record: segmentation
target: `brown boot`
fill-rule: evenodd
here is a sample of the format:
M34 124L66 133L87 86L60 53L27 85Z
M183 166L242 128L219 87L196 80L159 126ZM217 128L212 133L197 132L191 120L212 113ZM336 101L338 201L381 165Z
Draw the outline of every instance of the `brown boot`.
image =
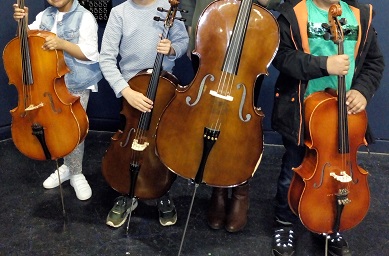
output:
M214 187L213 189L207 216L208 225L213 229L219 229L223 227L225 223L226 212L226 208L228 196L228 189L226 188L222 188Z
M248 183L232 188L231 204L228 213L226 220L226 224L225 227L228 232L235 232L239 231L243 229L247 222L247 214L249 206L249 184Z

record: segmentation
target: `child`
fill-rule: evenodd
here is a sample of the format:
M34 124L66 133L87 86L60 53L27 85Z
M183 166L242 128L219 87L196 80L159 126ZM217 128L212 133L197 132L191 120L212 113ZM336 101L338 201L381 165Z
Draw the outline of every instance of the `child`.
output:
M63 50L66 64L72 72L65 74L65 82L69 92L76 96L80 96L80 101L84 109L86 110L89 99L90 91L97 91L97 83L102 77L98 64L97 23L93 15L87 10L79 4L78 0L62 0L58 1L50 0L46 0L51 6L38 14L34 22L28 26L30 30L43 30L52 32L57 35L46 37L43 47L44 50ZM82 172L82 163L84 152L84 142L82 142L68 155L64 157L64 164L61 166L43 182L43 188L50 189L59 186L58 171L59 171L61 183L65 181L69 180L75 191L76 195L79 200L86 200L90 198L92 194L91 188ZM18 4L14 4L14 19L18 21L23 18L28 19L28 8L20 9Z
M377 35L371 23L372 15L372 6L363 4L353 0L338 1L334 0L289 0L279 7L280 15L278 19L281 34L279 50L272 64L281 72L276 82L274 106L272 117L272 128L281 134L286 151L282 159L281 172L278 181L276 199L276 227L273 239L272 254L277 256L286 255L295 255L293 223L299 219L291 211L288 204L288 190L294 173L292 169L298 167L301 163L305 153L303 124L304 98L313 92L322 91L328 87L337 88L337 76L345 76L347 92L346 99L348 114L355 114L364 110L368 101L372 98L380 83L384 67L383 57L377 42ZM328 22L328 11L331 5L337 3L341 4L342 12L341 18L347 18L347 25L350 30L344 41L344 54L338 54L337 46L332 41L324 40L322 24ZM333 233L328 240L328 250L330 255L351 255L347 242L339 233Z
M114 91L117 97L123 97L133 107L141 112L151 111L153 106L153 102L141 93L134 90L129 86L128 81L140 71L153 67L154 62L158 52L166 55L163 60L163 68L165 71L172 72L175 60L186 53L188 42L188 36L183 22L176 20L169 31L169 39L161 39L160 36L163 30L164 23L155 21L153 17L164 15L156 9L162 6L165 10L170 8L168 1L158 0L128 0L112 9L105 30L103 37L100 58L100 66L104 76ZM128 197L124 196L120 196L111 210L108 214L106 224L113 227L119 227L124 223L130 212L136 208L137 201L130 203ZM159 219L161 225L166 226L175 224L177 219L176 211L173 202L169 196L165 195L158 201ZM120 70L117 66L117 59L119 54L121 58L119 64Z

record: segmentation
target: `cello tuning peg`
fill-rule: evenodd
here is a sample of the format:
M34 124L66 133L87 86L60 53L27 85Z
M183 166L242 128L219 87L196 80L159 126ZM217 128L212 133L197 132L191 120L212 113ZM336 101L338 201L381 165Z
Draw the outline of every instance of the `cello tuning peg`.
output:
M168 12L168 10L167 10L162 7L158 7L157 10L160 12Z
M186 18L184 18L180 17L180 18L177 17L174 19L185 22L186 20Z
M339 18L339 22L342 26L343 25L347 24L347 20L345 18L341 18L340 20Z
M178 11L180 11L182 13L188 13L188 11L184 9L178 9Z
M323 28L327 30L331 29L330 28L330 25L326 23L322 23L321 27L322 25L322 29Z
M326 32L323 36L325 40L329 40L333 37L332 36L330 33Z
M344 35L347 35L351 33L353 31L350 29L344 29L343 31Z
M155 15L153 19L156 21L163 21L165 20L157 16L156 17Z

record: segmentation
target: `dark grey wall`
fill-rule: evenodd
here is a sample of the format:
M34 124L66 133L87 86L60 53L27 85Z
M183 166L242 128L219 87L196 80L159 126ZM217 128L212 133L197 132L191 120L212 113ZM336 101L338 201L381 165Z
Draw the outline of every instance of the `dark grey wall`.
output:
M99 84L99 92L91 94L87 112L90 120L90 130L116 131L119 121L120 101L116 99L112 90L104 79ZM380 87L367 109L370 125L377 140L376 144L370 146L370 151L389 153L389 115L387 114L389 109L389 100L388 102L389 88L385 85L389 84L389 73L387 67ZM0 63L0 139L10 138L10 131L11 117L9 110L17 106L17 95L14 85L8 85L8 79L4 69L2 60ZM270 123L270 118L273 100L273 85L278 73L272 66L269 69L270 75L264 79L260 93L258 105L261 106L266 116L264 120L265 142L269 143L280 144L280 139L278 134L271 130ZM379 39L386 62L389 58L389 47L387 43L389 40L389 19L386 12L389 8L389 1L372 0L370 1L364 0L360 2L372 3L376 12L376 16L374 20L374 25L379 35ZM0 49L4 49L6 43L15 36L16 28L16 23L12 17L13 12L12 5L17 0L2 0L2 21L0 24ZM177 62L175 73L181 80L184 84L189 82L193 74L189 60L183 58ZM30 7L30 23L33 19L33 17L47 5L45 0L39 1L26 1L26 5ZM100 41L104 30L104 23L99 23L99 37ZM125 0L113 0L113 5L117 5Z

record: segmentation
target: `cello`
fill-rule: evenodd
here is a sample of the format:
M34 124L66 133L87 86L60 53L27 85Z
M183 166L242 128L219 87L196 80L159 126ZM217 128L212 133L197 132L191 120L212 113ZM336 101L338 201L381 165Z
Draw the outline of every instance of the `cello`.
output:
M193 81L183 90L177 92L174 98L162 114L157 130L156 142L158 154L161 160L170 170L187 179L193 179L198 183L205 183L211 186L227 187L240 185L252 177L259 164L262 155L263 147L262 121L264 114L260 108L255 108L253 95L256 78L262 74L267 74L267 69L278 47L279 39L279 30L277 22L270 12L249 0L238 1L229 0L213 2L204 10L198 22L194 54L198 55L200 62L198 71Z
M224 187L233 187L244 183L253 176L261 160L263 149L263 141L262 122L264 115L261 109L254 106L254 89L256 80L259 75L268 74L267 69L278 48L279 40L279 28L275 18L270 12L249 0L225 0L212 2L202 13L198 22L194 54L199 57L199 68L193 81L185 89L178 91L175 96L164 111L157 126L156 145L158 154L161 160L170 170L184 178L194 180L195 186L179 253L180 254L196 191L200 183L204 183L211 186Z
M367 179L368 172L358 165L356 157L358 147L365 143L364 137L367 127L367 117L366 110L352 115L347 115L345 77L338 75L338 89L337 93L330 89L312 94L305 99L305 122L306 132L305 137L306 153L302 163L298 168L294 168L295 173L290 185L288 197L291 209L300 219L304 226L312 232L330 234L350 229L359 224L367 213L370 202L370 194ZM338 47L338 54L343 54L343 32L341 22L337 18L342 12L340 5L335 4L330 7L328 15L331 35L325 37L332 40Z
M27 157L37 160L56 160L72 152L79 143L83 141L87 134L89 126L87 115L80 102L79 98L69 93L64 80L64 75L69 72L64 59L63 51L55 50L46 51L42 49L46 37L54 34L46 31L28 30L26 19L21 19L18 23L18 35L5 46L3 53L3 62L10 84L15 85L18 95L18 105L10 111L12 118L11 132L13 141L17 149ZM24 8L24 0L18 0L19 7Z
M155 152L155 129L160 115L167 104L171 100L175 93L175 89L179 84L177 78L173 75L165 71L161 71L164 55L158 52L152 70L146 70L142 71L129 80L128 84L135 90L142 93L154 102L153 108L152 112L142 112L134 108L123 98L121 115L125 118L125 126L123 130L118 130L113 136L109 147L104 154L102 161L102 172L105 179L112 188L122 194L128 195L131 200L134 200L135 196L140 199L154 199L163 196L170 188L176 177L176 175L168 170L160 161ZM171 7L167 12L167 16L164 23L164 32L161 38L167 38L171 26L173 26L174 19L184 20L181 18L175 18L178 7L179 1L170 0ZM154 20L161 21L160 17L154 17ZM158 11L166 11L159 7Z

